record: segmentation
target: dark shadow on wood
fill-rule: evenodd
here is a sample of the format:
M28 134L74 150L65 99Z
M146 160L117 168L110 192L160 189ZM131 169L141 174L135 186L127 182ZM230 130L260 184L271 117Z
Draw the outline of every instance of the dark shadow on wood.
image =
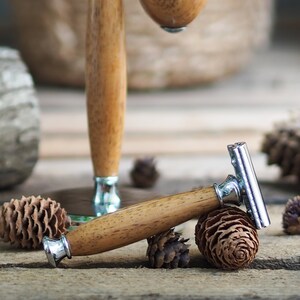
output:
M70 264L62 262L59 266L59 268L64 269L97 269L112 268L110 269L118 268L131 269L146 268L150 269L148 262L145 260L138 259L134 260L121 262L120 261L116 262L109 261L105 262L86 262L74 263ZM246 269L265 270L281 270L300 271L300 256L286 259L255 259L253 263ZM51 269L52 267L47 263L36 262L38 263L19 263L15 264L11 263L7 264L1 264L0 269L20 268L33 269ZM233 271L221 270L217 269L207 262L201 255L191 260L189 268L194 268L198 269L202 271L201 269L215 269L217 273L221 271L226 272L231 272Z

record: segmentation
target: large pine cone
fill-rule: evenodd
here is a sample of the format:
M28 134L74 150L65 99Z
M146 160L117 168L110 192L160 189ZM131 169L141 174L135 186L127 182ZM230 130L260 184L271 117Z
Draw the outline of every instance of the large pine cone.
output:
M185 244L189 239L180 238L180 233L174 232L174 228L167 231L151 237L147 239L148 243L147 254L151 268L156 268L168 268L166 269L181 267L179 268L184 268L188 266L190 260L188 247L191 246Z
M140 158L135 160L132 170L130 172L131 179L134 186L140 188L149 188L155 185L156 182L159 177L159 173L157 170L155 160L153 157L148 157L144 158Z
M67 231L67 229L70 225L70 221L64 209L60 207L60 204L55 201L48 198L47 200L40 197L31 196L27 198L23 196L21 200L13 199L9 202L4 203L0 208L0 236L5 242L9 242L12 244L16 244L18 247L30 249L36 249L42 247L42 239L45 235L51 238L58 238Z
M285 233L294 235L298 234L299 236L300 232L300 196L297 196L292 199L289 199L286 205L285 210L283 214L283 229Z
M280 167L281 171L281 176L296 175L300 182L300 125L296 122L291 122L289 123L284 123L279 125L271 132L266 134L262 146L262 152L266 153L268 157L268 164L271 165L275 164Z
M234 270L248 266L253 261L258 250L259 242L256 229L251 220L246 213L239 209L234 207L226 207L211 212L208 214L200 217L195 229L195 239L200 251L209 262L218 268Z

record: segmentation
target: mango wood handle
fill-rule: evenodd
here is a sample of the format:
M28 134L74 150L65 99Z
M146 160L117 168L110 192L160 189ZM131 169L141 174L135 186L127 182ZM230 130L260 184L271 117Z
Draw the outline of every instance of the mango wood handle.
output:
M122 0L89 0L86 42L86 79L87 105L90 145L95 177L117 176L118 172L123 132L126 96L126 60L125 43L124 20Z
M203 8L207 0L140 0L141 4L145 10L155 22L164 27L175 28L184 27L195 19Z
M103 252L124 246L146 238L175 226L216 208L220 206L214 187L209 187L193 191L169 196L137 204L100 217L80 226L75 230L68 233L67 238L72 256L90 255Z

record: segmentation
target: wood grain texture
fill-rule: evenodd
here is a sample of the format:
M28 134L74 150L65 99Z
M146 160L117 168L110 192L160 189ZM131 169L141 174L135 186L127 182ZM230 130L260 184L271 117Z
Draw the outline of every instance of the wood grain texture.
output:
M77 229L68 233L67 237L71 250L71 256L89 255L103 252L121 247L141 240L166 230L216 208L220 205L213 187L209 187L169 196L134 205L96 219L81 226Z
M203 8L207 0L188 0L190 1L182 0L139 0L145 10L149 15L152 19L160 25L166 27L175 28L187 26L190 23L195 19Z
M87 99L88 121L91 152L95 176L99 176L104 177L117 175L118 171L123 132L125 108L126 96L126 59L123 6L121 0L112 1L108 0L89 0L86 49L86 79Z

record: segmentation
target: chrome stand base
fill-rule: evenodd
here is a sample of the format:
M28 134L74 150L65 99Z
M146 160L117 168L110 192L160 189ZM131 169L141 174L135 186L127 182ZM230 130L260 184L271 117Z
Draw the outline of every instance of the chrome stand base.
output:
M96 216L100 216L109 213L113 212L120 208L121 201L118 195L116 186L118 181L118 176L112 176L108 177L94 177L95 182L95 186L93 200L94 211Z

